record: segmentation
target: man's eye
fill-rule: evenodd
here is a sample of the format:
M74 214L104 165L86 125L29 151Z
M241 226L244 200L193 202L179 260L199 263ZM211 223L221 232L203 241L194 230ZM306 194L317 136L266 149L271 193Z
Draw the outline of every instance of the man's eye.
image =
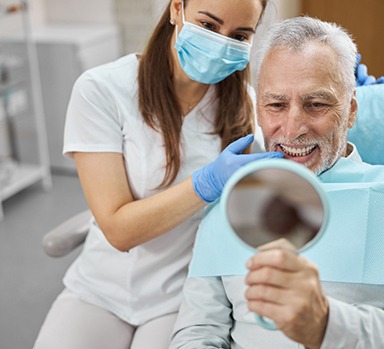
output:
M312 106L315 108L322 108L327 106L326 104L318 102L314 102L313 104L312 102Z
M270 109L279 110L283 109L285 106L285 104L283 103L271 103L266 106L270 108Z
M309 103L306 107L306 109L314 111L322 111L326 110L329 106L328 104L320 102L311 102L313 103Z

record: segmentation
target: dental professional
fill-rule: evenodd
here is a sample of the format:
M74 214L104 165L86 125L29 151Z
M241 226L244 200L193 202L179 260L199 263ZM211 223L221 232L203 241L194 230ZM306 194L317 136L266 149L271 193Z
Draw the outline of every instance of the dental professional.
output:
M65 129L64 154L75 159L85 198L95 218L81 254L70 267L64 278L65 289L52 305L35 343L34 349L93 349L104 348L123 349L168 348L170 335L178 310L196 231L206 204L217 199L230 174L246 163L268 157L282 157L280 152L249 154L255 125L254 92L248 82L250 52L254 34L268 0L171 0L155 29L143 54L130 54L114 62L91 69L83 74L75 83L68 109Z
M197 237L188 277L184 285L183 298L171 343L170 349L220 348L228 349L384 349L384 279L382 269L383 242L384 166L364 163L354 145L347 140L347 131L354 125L358 109L354 73L356 57L356 46L346 31L337 25L308 17L297 17L277 23L269 28L259 44L256 72L257 76L257 119L263 135L266 151L284 151L286 161L293 161L310 169L327 190L327 195L331 208L329 224L320 240L316 262L307 256L292 252L292 247L283 241L273 241L249 258L249 249L241 250L233 239L225 238L231 231L218 222L222 216L216 214L220 208L218 201L214 203L201 223ZM271 319L277 327L275 331L263 328L256 322L255 313Z

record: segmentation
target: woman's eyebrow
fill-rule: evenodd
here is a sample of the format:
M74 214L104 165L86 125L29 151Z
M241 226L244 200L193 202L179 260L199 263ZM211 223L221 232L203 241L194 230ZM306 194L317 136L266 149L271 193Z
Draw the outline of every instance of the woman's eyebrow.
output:
M250 27L241 27L237 28L237 30L244 31L249 31L255 34L255 32L256 32L254 28Z
M204 14L211 18L217 22L222 25L224 24L224 21L221 19L217 17L209 12L205 11L199 11L198 13Z
M225 24L224 23L224 21L211 13L206 11L198 11L198 13L207 15L207 16L211 18L217 22L221 25ZM255 33L255 29L251 27L239 27L241 28L237 28L237 30L245 31L249 31L253 33Z

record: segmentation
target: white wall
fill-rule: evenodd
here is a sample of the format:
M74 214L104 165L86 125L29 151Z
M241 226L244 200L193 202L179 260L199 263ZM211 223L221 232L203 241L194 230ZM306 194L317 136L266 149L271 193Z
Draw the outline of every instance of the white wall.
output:
M109 23L107 24L117 23L122 31L124 51L127 53L132 52L138 52L142 51L159 17L162 13L169 0L30 0L31 20L34 27L42 25L46 22L53 23L61 22L70 23ZM300 0L270 0L270 7L266 14L264 23L268 24L280 18L286 18L298 15L300 8ZM259 31L261 36L264 29L262 25Z
M30 20L33 29L41 27L48 23L97 24L116 24L115 3L120 0L28 0ZM9 33L17 33L21 31L21 21L18 14L6 17L2 17L0 23L0 36ZM136 0L123 0L127 2L138 1ZM147 2L151 0L141 0Z
M144 46L153 28L169 1L170 0L115 0L117 5L119 22L125 29L125 43L126 51L130 52L132 47L134 51L141 50ZM298 15L300 11L300 6L301 0L271 0L265 17L264 24L259 31L260 36L267 25L279 19L291 17Z
M276 6L278 10L278 18L288 18L293 17L299 15L301 7L301 1L299 0L272 0Z
M44 25L46 20L46 11L45 0L29 0L29 6L30 18L32 26L33 27L38 27Z
M30 6L31 21L34 28L44 25L46 23L72 23L95 24L116 24L121 28L123 50L125 53L142 51L159 17L170 0L29 0ZM281 18L285 18L295 16L299 14L300 6L300 0L270 0L270 4L265 16L264 20L258 31L255 41L257 43L258 38L262 35L267 25ZM4 21L0 24L0 29L10 29L11 32L17 30Z
M117 18L117 22L122 30L124 51L127 53L134 52L142 52L143 49L155 25L155 21L152 16L154 0L114 0Z
M265 12L263 18L262 22L260 23L255 36L252 55L253 59L251 57L251 67L255 65L254 58L255 58L258 46L257 43L261 38L264 34L267 27L271 24L281 19L293 17L299 15L300 11L300 0L270 0Z
M268 4L267 8L264 14L262 22L258 29L258 35L261 36L268 25L282 19L293 17L299 15L300 9L301 0L270 0Z
M44 1L46 9L46 18L47 22L86 23L105 23L110 24L115 22L114 4L113 0L31 0L34 1ZM124 0L130 2L134 0Z

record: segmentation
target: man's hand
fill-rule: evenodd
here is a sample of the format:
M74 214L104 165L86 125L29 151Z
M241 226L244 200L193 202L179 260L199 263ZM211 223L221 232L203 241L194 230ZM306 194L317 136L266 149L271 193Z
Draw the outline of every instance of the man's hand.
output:
M284 241L280 240L274 243L263 246L262 251L251 258L247 264L249 271L246 277L246 282L248 286L245 296L250 310L274 321L276 327L293 340L311 349L320 348L327 327L329 309L327 300L322 291L316 266L311 262L296 254Z

